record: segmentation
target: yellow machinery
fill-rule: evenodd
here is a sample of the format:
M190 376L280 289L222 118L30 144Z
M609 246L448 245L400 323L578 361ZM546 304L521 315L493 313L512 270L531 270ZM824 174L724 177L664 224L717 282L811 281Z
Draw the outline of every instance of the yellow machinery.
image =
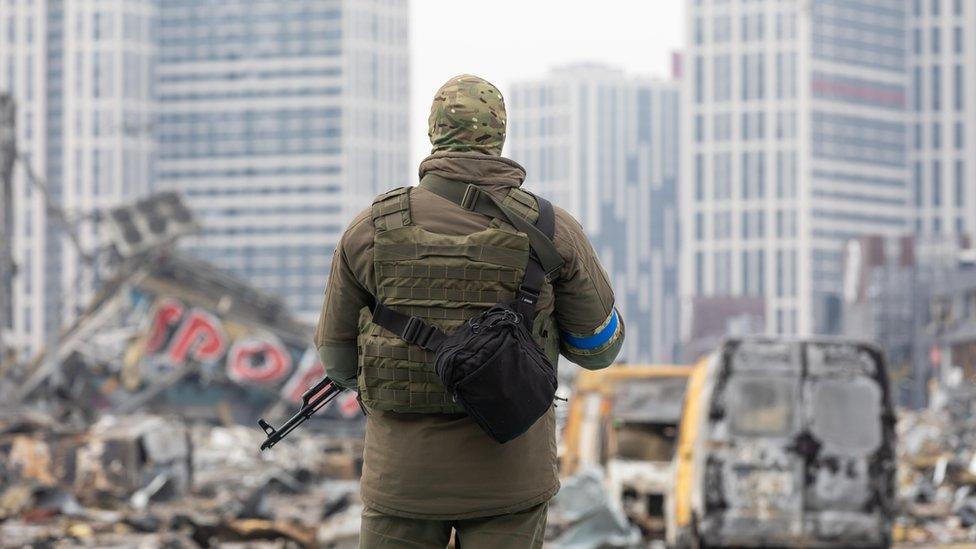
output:
M639 526L646 537L659 538L663 536L665 499L671 479L671 465L686 384L693 367L680 365L619 365L602 370L581 372L576 380L563 436L563 450L561 458L561 474L570 476L582 470L595 467L603 468L606 488L610 496L619 499L630 520Z

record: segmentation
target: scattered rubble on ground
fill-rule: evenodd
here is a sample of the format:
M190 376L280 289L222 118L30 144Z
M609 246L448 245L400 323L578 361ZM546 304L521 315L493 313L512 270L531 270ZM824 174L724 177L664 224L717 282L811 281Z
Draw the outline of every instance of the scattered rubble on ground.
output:
M546 535L548 545L562 549L584 549L596 547L607 548L625 548L641 546L641 532L637 527L629 522L619 502L609 497L603 482L604 472L598 468L588 468L563 481L560 491L551 502Z
M901 412L898 424L899 456L899 494L902 506L900 517L895 526L894 538L905 543L927 545L960 542L976 542L976 418L973 414L974 395L960 389L953 394L941 395L931 409Z
M360 504L357 481L361 467L361 440L353 437L338 438L309 430L296 433L272 452L257 452L264 435L257 428L196 425L189 427L180 419L145 415L121 416L107 415L83 429L64 426L45 415L25 415L0 419L0 547L38 546L201 547L223 544L253 547L353 547L357 544Z

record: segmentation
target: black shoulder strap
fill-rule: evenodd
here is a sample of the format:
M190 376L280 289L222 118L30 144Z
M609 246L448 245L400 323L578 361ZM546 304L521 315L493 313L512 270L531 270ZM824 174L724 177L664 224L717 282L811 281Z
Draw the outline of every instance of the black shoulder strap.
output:
M552 233L547 234L541 229L542 205L543 199L536 197L540 207L540 217L534 225L497 201L493 196L476 185L452 180L428 173L421 180L419 186L469 210L507 221L517 229L527 234L532 249L548 276L555 277L565 263L552 242ZM549 204L550 214L553 207Z
M539 254L534 246L532 246L530 260L526 267L522 283L516 297L520 313L529 317L534 316L535 306L540 296L547 274ZM533 228L537 228L546 238L555 251L552 241L554 233L554 212L552 204L546 199L536 196L539 211L539 215ZM557 269L561 269L563 263L561 257Z
M547 274L557 275L564 262L552 242L554 234L554 212L552 204L546 199L536 196L539 212L535 226L500 204L486 192L476 190L478 198L472 198L471 191L459 193L447 185L436 183L432 187L424 184L430 175L421 180L421 185L441 196L466 208L487 215L504 219L529 236L531 252L524 276L516 297L516 308L528 318L534 316L536 304ZM380 302L376 302L373 308L372 322L396 334L407 342L435 352L448 336L441 330L418 318L396 311ZM440 178L452 186L464 189L478 189L473 185L468 185ZM545 240L541 250L533 240L533 233ZM437 190L447 190L444 195ZM550 269L545 268L548 260ZM558 261L552 259L554 253ZM486 196L487 200L479 197Z

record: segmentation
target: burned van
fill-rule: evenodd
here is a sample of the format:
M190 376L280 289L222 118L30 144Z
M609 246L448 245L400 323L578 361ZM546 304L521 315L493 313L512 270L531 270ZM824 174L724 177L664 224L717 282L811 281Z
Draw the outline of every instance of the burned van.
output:
M838 340L756 339L730 340L700 362L689 381L682 418L667 517L668 541L675 547L727 546L744 547L889 547L894 507L894 418L884 361L880 352L870 345Z

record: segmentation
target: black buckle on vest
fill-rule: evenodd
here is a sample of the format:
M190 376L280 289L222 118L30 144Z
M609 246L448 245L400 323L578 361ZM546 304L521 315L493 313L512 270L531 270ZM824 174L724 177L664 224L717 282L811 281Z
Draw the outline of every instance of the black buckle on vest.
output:
M475 208L479 199L481 190L475 185L469 184L466 188L460 204L461 207L469 211L473 211Z
M520 285L517 296L518 300L529 305L535 305L540 297L541 295L541 291L533 289L524 285Z
M435 327L427 324L418 317L411 316L400 335L401 338L408 343L418 345L426 349L436 331Z

